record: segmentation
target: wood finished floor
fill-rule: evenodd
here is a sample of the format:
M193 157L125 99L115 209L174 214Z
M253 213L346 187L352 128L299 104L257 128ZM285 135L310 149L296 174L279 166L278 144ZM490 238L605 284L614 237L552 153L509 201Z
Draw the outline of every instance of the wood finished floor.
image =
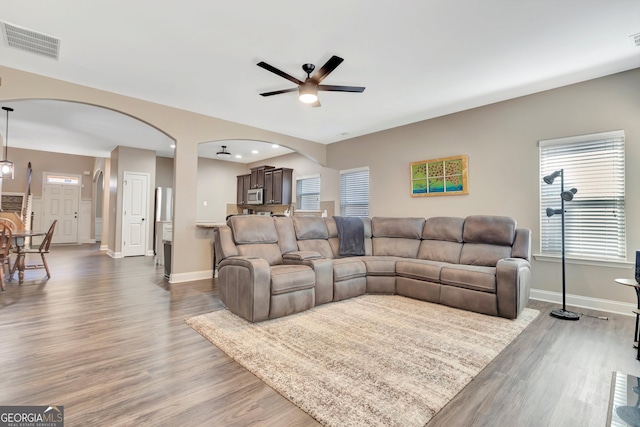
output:
M55 247L49 257L53 278L43 282L44 270L27 271L23 286L11 281L0 297L0 405L64 405L66 426L204 426L314 426L319 424L240 366L186 325L183 318L222 308L213 279L169 286L151 257L113 259L98 251L95 245ZM634 324L633 317L610 315L608 321L584 317L578 322L560 321L547 315L555 305L531 300L529 306L541 310L541 314L525 331L430 422L427 426L603 426L606 420L611 374L616 370L640 376L640 365L631 346Z

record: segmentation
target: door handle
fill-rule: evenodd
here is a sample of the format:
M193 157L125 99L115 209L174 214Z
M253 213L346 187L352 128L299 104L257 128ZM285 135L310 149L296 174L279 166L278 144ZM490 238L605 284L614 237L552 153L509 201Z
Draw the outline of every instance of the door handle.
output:
M142 221L145 221L145 218L142 218Z

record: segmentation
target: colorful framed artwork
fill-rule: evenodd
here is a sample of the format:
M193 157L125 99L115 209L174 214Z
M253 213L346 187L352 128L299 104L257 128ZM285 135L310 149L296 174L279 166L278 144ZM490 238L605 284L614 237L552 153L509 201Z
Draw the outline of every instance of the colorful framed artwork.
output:
M455 156L414 162L410 163L411 185L411 197L437 196L452 195L461 195L468 194L468 155Z

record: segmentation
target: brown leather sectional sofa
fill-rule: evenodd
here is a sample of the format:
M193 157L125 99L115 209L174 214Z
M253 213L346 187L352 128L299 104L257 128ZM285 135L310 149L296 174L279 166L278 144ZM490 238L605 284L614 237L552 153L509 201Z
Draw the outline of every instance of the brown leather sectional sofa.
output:
M297 217L292 218L256 216L232 216L226 225L215 229L215 240L220 298L230 311L252 322L275 318L306 310L317 305L370 293L395 294L478 312L512 319L517 317L528 301L531 276L530 265L530 230L517 228L515 219L507 217L478 215L466 217L402 218L375 217L362 219L359 227L353 227L339 218ZM345 251L354 254L353 238L358 255L342 256Z

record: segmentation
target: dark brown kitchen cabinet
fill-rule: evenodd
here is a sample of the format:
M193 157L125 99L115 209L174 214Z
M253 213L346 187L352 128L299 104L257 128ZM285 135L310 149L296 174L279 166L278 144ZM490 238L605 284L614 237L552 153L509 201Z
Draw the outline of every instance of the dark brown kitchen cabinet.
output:
M250 174L243 175L237 176L237 205L245 205L247 201L247 193L250 188L251 178Z
M253 168L250 169L251 173L250 175L251 179L250 180L250 184L251 188L264 188L264 174L266 170L274 169L274 166L268 166L264 165L259 167Z
M264 170L264 204L275 204L286 205L291 204L292 198L292 175L293 169L285 168L278 168L276 169Z

